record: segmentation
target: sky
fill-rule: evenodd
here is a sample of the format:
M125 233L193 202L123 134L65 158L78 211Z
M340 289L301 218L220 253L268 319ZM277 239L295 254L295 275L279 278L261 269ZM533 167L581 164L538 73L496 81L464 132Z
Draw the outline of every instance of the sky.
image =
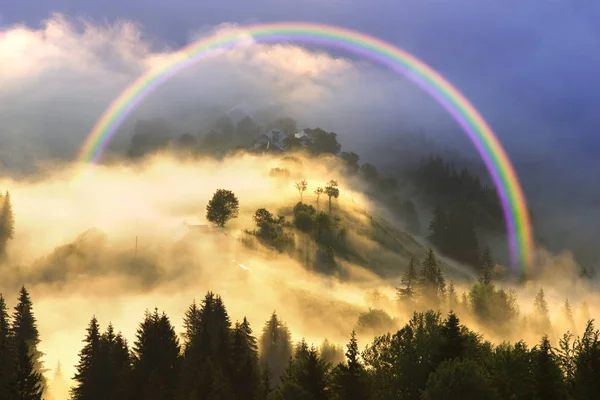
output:
M590 155L600 150L600 140L596 135L600 121L600 115L596 111L600 105L600 83L594 78L600 68L600 27L593 22L600 16L600 4L591 0L551 0L542 2L514 0L502 1L459 0L453 1L440 0L362 1L353 0L265 1L222 1L205 4L180 0L170 1L145 0L113 1L20 0L2 7L0 21L4 27L17 23L23 23L36 28L55 11L73 17L82 17L102 24L121 19L133 20L141 24L145 36L157 46L168 45L175 48L188 42L191 35L225 22L242 24L287 20L300 20L335 24L358 30L380 37L411 52L438 70L459 88L480 109L506 145L516 153L526 140L529 145L521 152L531 157L545 156L559 146L564 156L582 153Z
M26 148L36 153L73 157L96 118L124 85L164 55L225 24L244 24L290 20L335 24L377 36L414 54L440 72L474 104L490 124L512 160L532 201L569 203L572 208L574 196L587 208L599 206L600 163L599 159L600 95L600 51L599 3L591 0L504 1L484 0L394 0L221 1L208 4L185 1L132 0L128 1L6 0L0 11L0 58L8 53L14 71L30 71L26 77L5 76L4 90L0 82L0 142L0 158L5 165L28 159L19 155ZM339 131L363 131L352 140L342 138L342 143L364 154L377 145L388 147L394 136L364 131L373 125L372 131L394 131L396 119L403 118L426 131L458 131L454 123L418 90L372 66L304 55L309 66L303 70L282 62L285 52L268 51L269 56L245 53L245 74L227 62L197 68L212 79L194 83L194 91L183 92L191 85L183 78L174 80L155 98L148 101L134 117L145 117L166 109L183 108L192 104L226 103L244 93L247 98L272 98L260 106L281 102L292 104L295 115L308 123L323 124ZM11 35L12 44L3 46L18 23L25 26L36 39L35 44L15 52L17 35ZM456 147L473 156L473 150L461 134L449 135ZM299 89L308 74L312 74L311 87ZM324 98L327 106L306 106ZM287 76L274 84L270 75ZM201 99L197 92L211 92L211 97ZM224 88L228 85L243 88L236 92ZM575 227L582 219L569 219ZM76 70L80 63L88 68ZM26 135L33 131L45 134Z

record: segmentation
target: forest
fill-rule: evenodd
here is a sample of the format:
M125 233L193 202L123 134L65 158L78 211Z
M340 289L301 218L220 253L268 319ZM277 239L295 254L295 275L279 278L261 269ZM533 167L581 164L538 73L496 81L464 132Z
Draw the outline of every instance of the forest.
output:
M208 291L199 303L193 301L185 313L184 332L177 333L168 316L157 308L146 312L138 326L134 342L130 345L109 321L103 330L96 317L92 316L87 327L70 393L72 399L222 399L307 400L348 399L595 399L600 392L600 334L591 319L577 338L568 332L561 339L558 348L552 347L547 335L542 335L537 345L529 347L522 341L494 345L461 323L459 315L451 311L445 315L433 310L418 312L399 330L374 337L372 342L360 345L354 331L348 333L348 342L343 349L324 340L320 346L301 340L292 343L291 332L275 310L256 334L246 318L232 322L221 296ZM22 287L12 316L8 313L4 298L0 295L0 399L43 399L45 381L40 371L39 337L32 302L27 289ZM410 281L414 268L409 268L405 287L399 289L399 302L413 301L423 296L442 294L441 277L435 266L435 257L431 253L414 283ZM536 299L539 319L547 318L547 306L542 295ZM482 279L481 288L494 290L493 284ZM455 301L450 288L445 301ZM477 290L470 293L471 302L476 301Z
M297 192L296 202L255 208L250 218L254 226L242 225L240 243L250 251L260 248L293 259L313 274L349 281L347 262L380 273L350 238L350 227L358 229L385 250L408 256L408 264L392 266L396 274L401 272L390 307L379 304L383 295L376 290L369 294L374 306L362 311L347 333L345 346L322 335L315 343L293 334L276 302L268 320L232 319L221 296L210 290L192 301L179 325L157 307L145 312L130 343L118 329L130 329L91 317L87 327L81 327L82 344L71 345L80 350L75 374L70 378L69 399L227 400L458 399L592 399L600 397L600 335L585 301L574 306L566 298L561 310L552 310L540 284L530 313L521 311L515 290L503 288L504 279L488 245L478 236L481 231L500 232L502 219L496 192L466 170L457 173L455 167L438 157L425 158L403 181L381 172L371 163L359 164L360 157L355 152L342 152L335 133L318 128L309 130L316 138L305 153L287 153L267 173L274 187L292 186ZM12 313L0 293L0 400L58 400L49 385L33 303L26 286L21 287ZM353 179L361 184L367 196L387 206L408 231L394 232L391 224L365 212L366 226L350 223L352 211L338 201ZM232 189L217 189L207 203L205 218L217 232L227 232L229 225L241 215L240 201ZM0 255L4 260L15 233L15 220L10 192L0 197ZM326 162L330 155L341 168L323 181L309 181L296 173L308 156ZM443 257L462 264L478 277L475 281L456 281ZM413 199L433 209L431 220L426 224ZM197 146L189 137L180 141L185 146ZM425 246L410 234L425 236ZM70 243L61 249L69 252L77 247ZM57 264L68 262L55 252ZM402 246L409 242L420 255ZM148 143L138 134L135 144ZM395 243L401 233L407 242ZM410 184L414 196L405 195ZM214 130L212 140L222 137Z
M247 318L232 322L222 298L209 290L199 302L192 301L185 313L182 332L177 332L170 318L157 308L146 311L138 326L133 343L129 343L109 320L103 328L93 315L85 329L70 393L72 400L101 399L207 399L299 400L372 399L592 399L600 395L600 333L587 311L585 326L577 326L573 310L567 299L561 312L572 328L557 340L543 288L536 295L533 314L520 315L515 294L496 285L492 271L494 263L488 250L484 251L479 263L480 278L460 296L451 279L448 283L434 250L430 249L424 259L411 258L397 290L396 307L412 311L412 317L399 329L375 335L371 342L359 344L356 329L348 333L348 341L344 348L323 338L321 343L309 343L304 339L293 341L291 331L275 309L267 321L255 332ZM26 288L22 286L13 313L8 312L4 296L0 295L0 399L31 400L48 398L38 329L32 299ZM525 324L539 334L538 343L530 347L522 340L494 344L461 322L461 315L471 314L491 330L506 330L507 335L516 325ZM239 201L233 191L218 189L206 206L206 219L221 228L238 216ZM294 225L299 229L312 230L320 242L336 218L300 201L294 208ZM285 250L285 238L281 226L286 221L261 207L253 214L258 229L248 233ZM360 316L357 327L359 331L394 327L390 317L383 310L371 309ZM336 182L332 180L322 191L330 198L340 194ZM10 214L10 196L6 194L3 215ZM306 182L300 181L296 186L301 196L306 189ZM14 228L9 224L3 227L5 239Z

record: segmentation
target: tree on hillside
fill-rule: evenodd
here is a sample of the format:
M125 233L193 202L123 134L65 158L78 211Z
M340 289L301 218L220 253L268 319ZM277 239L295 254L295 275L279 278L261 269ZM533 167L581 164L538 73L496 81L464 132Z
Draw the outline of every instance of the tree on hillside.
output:
M407 229L411 232L415 234L419 234L421 229L419 218L414 203L410 200L406 200L403 204L404 218L406 225Z
M291 334L284 322L280 320L275 311L274 311L269 319L264 326L262 334L260 338L260 361L263 369L268 368L271 374L271 378L278 382L280 377L283 373L292 355L292 347Z
M8 399L13 398L14 394L15 370L15 351L10 328L10 319L4 298L0 293L0 399Z
M426 257L422 264L422 268L420 272L419 283L420 295L422 299L431 302L432 307L438 307L440 303L441 297L444 293L445 289L445 283L438 263L431 247Z
M178 381L180 358L179 359L180 349L177 336L168 318L164 313L159 314L157 308L151 313L147 311L145 316L136 333L136 340L133 348L132 393L131 398L165 400L174 398L176 385Z
M413 255L410 259L407 269L404 274L401 283L402 287L397 288L397 295L399 300L404 301L413 302L416 293L418 281L418 274L416 266L417 261Z
M368 376L366 371L359 359L360 354L358 348L358 343L356 337L356 332L352 330L350 341L347 345L346 358L346 365L339 363L332 373L333 387L333 398L336 400L362 400L368 398L369 391L368 388Z
M311 232L315 226L315 221L316 211L313 206L298 202L293 210L294 216L294 225L300 230L304 232Z
M15 345L16 347L16 367L15 371L16 375L16 384L13 386L16 393L16 399L23 400L41 400L44 390L44 382L42 374L36 370L34 360L29 347L24 341L17 341Z
M289 136L293 136L297 131L297 122L293 118L289 117L281 117L276 119L276 120L269 124L268 129L279 129L285 134Z
M76 368L76 372L73 378L75 384L70 391L72 400L81 400L92 399L102 391L105 387L103 374L107 372L101 369L100 360L100 330L98 321L94 315L90 321L84 341L84 346L79 354L79 362Z
M360 167L358 163L360 158L359 155L353 152L342 152L341 155L342 160L345 162L345 165L349 173L354 174L358 172Z
M542 329L546 333L550 326L549 309L548 304L545 298L543 288L540 288L534 300L534 317L540 329Z
M446 213L444 209L441 205L437 205L434 211L432 220L429 227L430 231L429 239L432 244L438 248L441 252L445 252L448 247L448 219Z
M239 201L232 191L224 189L218 189L214 194L207 206L207 211L206 216L207 220L215 224L220 227L224 227L229 220L238 217L239 207Z
M95 393L102 397L118 400L125 400L130 398L131 360L130 354L126 340L120 332L115 335L112 323L109 324L105 332L101 335L100 340L99 356L101 369L103 370L103 378L104 387Z
M344 351L342 347L331 342L326 338L325 338L322 343L319 350L320 355L323 360L333 365L336 365L344 361Z
M313 154L318 155L326 153L337 155L341 149L341 145L337 141L337 134L332 132L327 132L320 128L313 129L305 129L305 133L312 137L313 141L309 146L309 148Z
M568 298L567 298L561 310L563 315L563 316L569 325L569 330L573 331L575 328L575 322L571 305L570 304Z
M329 365L319 356L318 352L314 346L309 348L304 341L299 347L294 357L293 361L289 363L283 376L280 391L284 399L290 398L299 399L328 400L328 385ZM289 396L290 391L296 395Z
M323 233L330 232L334 225L334 221L330 215L323 212L318 212L315 216L315 226L317 233L317 241L320 242L322 238Z
M185 346L184 359L179 388L179 397L188 398L192 392L195 398L200 399L218 398L217 393L221 396L232 396L232 381L233 367L231 358L233 337L230 318L220 296L209 291L205 296L200 307L192 305L185 314L184 323L186 328L185 337Z
M363 176L369 183L376 183L379 177L379 173L376 167L373 165L369 163L364 163L361 167L360 169Z
M584 333L581 338L575 342L575 350L573 363L574 369L572 383L574 398L578 400L585 399L596 398L600 390L600 331L595 329L593 321L591 319L587 324Z
M481 275L479 278L479 282L485 285L491 284L492 280L492 275L493 261L491 256L491 252L489 248L490 247L486 247L482 256L482 264Z
M299 192L301 198L300 201L301 203L303 200L303 192L306 191L307 187L307 182L304 178L303 180L295 182L295 187Z
M560 368L557 356L551 346L547 336L544 336L539 345L532 349L532 365L535 393L535 398L551 400L564 400L568 399L563 374Z
M260 396L261 387L257 340L252 334L252 330L249 323L245 317L241 323L236 323L233 333L232 350L233 357L232 364L233 369L232 380L233 390L237 399L245 398L251 400L258 400Z
M325 193L325 189L322 187L320 186L316 188L314 192L316 196L317 204L317 210L319 207L319 199L322 194Z
M62 365L60 361L58 361L53 374L51 389L52 394L50 398L56 400L68 398L69 390L69 384L64 375L62 371Z
M325 193L328 197L329 203L329 212L331 215L331 209L332 205L331 200L333 198L338 198L340 193L339 190L337 181L333 180L330 180L324 189Z
M256 137L259 133L259 127L250 116L246 116L238 121L236 125L236 135L238 139L242 141L247 141L252 139L250 138Z
M470 400L478 400L483 399L496 400L500 400L498 393L492 386L490 381L482 367L473 360L465 360L457 359L443 363L435 372L430 375L425 389L422 394L422 400L449 400L453 399Z
M12 333L15 349L17 352L17 370L19 375L17 379L17 387L27 392L21 393L25 396L36 396L35 391L38 386L44 391L46 383L42 373L44 372L41 360L43 353L39 351L37 347L40 342L36 319L33 313L33 305L28 291L23 286L19 294L18 303L15 307L12 322Z
M3 257L6 253L6 249L8 241L14 238L15 223L10 194L8 190L1 200L2 202L2 206L0 209L0 257Z
M450 281L448 289L448 294L447 298L448 302L448 307L450 311L455 311L457 308L459 304L458 296L453 281Z

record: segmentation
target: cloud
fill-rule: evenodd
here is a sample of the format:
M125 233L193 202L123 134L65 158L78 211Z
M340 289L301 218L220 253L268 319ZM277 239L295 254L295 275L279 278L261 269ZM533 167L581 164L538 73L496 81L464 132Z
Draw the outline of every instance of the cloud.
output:
M250 104L254 109L278 107L308 126L317 125L340 132L343 144L364 144L373 140L374 130L365 133L370 124L393 123L403 112L406 121L428 121L432 115L445 115L439 106L403 78L369 62L331 56L324 52L291 45L251 44L230 50L217 52L176 75L146 98L127 120L114 143L126 144L135 119L162 117L172 120L178 129L195 133L219 112L223 112L240 103ZM96 120L117 95L141 74L164 63L178 49L166 48L156 52L144 37L140 27L130 21L97 26L85 20L71 20L56 14L38 29L16 26L6 29L0 38L0 63L10 66L0 72L0 101L7 105L0 112L1 159L8 167L32 165L36 160L47 158L72 159ZM218 33L238 28L227 24L210 31Z

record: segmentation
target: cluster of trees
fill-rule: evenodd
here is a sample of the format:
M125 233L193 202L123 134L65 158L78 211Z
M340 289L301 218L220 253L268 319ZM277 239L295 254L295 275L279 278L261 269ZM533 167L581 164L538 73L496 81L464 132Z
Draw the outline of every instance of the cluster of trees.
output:
M470 315L477 321L484 331L499 334L505 337L513 337L526 330L539 335L548 334L554 339L558 339L555 328L551 324L549 307L542 286L535 297L532 313L522 314L518 306L516 293L513 289L508 291L496 285L493 272L494 264L488 248L483 254L480 266L480 275L478 281L472 284L469 289L459 294L453 281L447 282L442 269L431 248L421 264L415 257L411 258L399 286L396 290L401 307L407 310L425 310L430 308L453 311ZM574 312L567 298L561 310L561 318L567 323L568 329L573 333L576 329ZM590 320L589 306L584 302L581 306L581 320Z
M361 353L355 331L351 333L345 352L325 339L319 348L303 340L293 344L290 330L274 311L266 322L259 337L255 336L247 318L233 324L221 297L209 291L200 304L193 302L185 313L182 335L178 335L166 314L158 311L146 312L131 346L110 324L102 333L98 320L93 316L86 330L70 394L72 400L105 399L307 400L468 399L565 399L588 400L600 397L600 333L590 319L581 336L575 337L568 331L554 348L545 334L533 348L521 341L494 345L461 323L456 313L450 311L444 319L438 311L415 312L408 322L398 330L375 337ZM30 300L24 287L11 324L3 300L0 300L0 399L42 399L43 378L36 364L32 346L39 342ZM437 269L430 264L423 274L438 275Z
M334 247L343 243L346 233L345 229L341 228L336 236L333 228L339 228L340 218L332 215L332 199L339 197L339 190L337 181L331 180L324 186L320 186L315 189L317 208L303 202L303 194L308 188L308 182L304 179L294 183L300 195L300 201L293 207L293 222L287 222L284 216L276 216L264 208L257 209L253 217L256 224L256 229L245 232L258 238L260 242L281 252L287 252L294 256L295 244L295 237L290 228L295 228L299 231L313 237L318 246L314 263L314 267L323 272L331 272L336 268ZM329 200L329 214L319 210L319 199L321 195L326 195ZM304 248L300 248L297 255L300 261L308 264Z
M481 226L489 229L504 230L503 214L497 191L493 188L481 182L479 178L463 168L459 173L454 165L445 162L440 156L430 156L422 162L420 166L413 173L414 182L428 198L436 203L442 203L451 208L467 205L474 220Z

